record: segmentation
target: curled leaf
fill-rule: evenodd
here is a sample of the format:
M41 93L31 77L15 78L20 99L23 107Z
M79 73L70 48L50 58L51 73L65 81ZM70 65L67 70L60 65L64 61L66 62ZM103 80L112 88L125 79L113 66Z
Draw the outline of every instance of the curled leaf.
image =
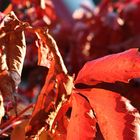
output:
M3 54L2 55L3 59L1 60L3 65L7 65L3 68L5 69L8 69L10 71L16 71L20 76L21 74L26 51L26 44L25 40L24 31L25 25L24 27L24 22L19 21L14 12L10 12L9 14L5 16L0 25L1 29L0 30L0 37L1 35L0 41L0 45L1 45L3 50L2 51Z
M64 72L66 74L67 74L67 70L64 64L62 57L60 53L57 45L54 39L53 38L45 29L37 28L35 31L37 35L40 42L40 45L38 45L39 49L39 59L38 64L44 66L48 67L49 68L51 64L50 64L52 61L53 59L55 62L55 67L59 73Z

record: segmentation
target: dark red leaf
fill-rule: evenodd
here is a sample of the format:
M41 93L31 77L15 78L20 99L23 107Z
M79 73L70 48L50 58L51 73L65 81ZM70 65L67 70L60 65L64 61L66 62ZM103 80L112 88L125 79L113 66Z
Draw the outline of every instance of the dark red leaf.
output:
M140 54L138 51L138 49L131 49L124 52L116 54L106 56L86 63L79 73L76 80L75 79L75 84L81 83L89 85L93 85L97 83L98 82L108 82L112 83L117 81L126 82L126 83L129 82L130 79L140 77Z

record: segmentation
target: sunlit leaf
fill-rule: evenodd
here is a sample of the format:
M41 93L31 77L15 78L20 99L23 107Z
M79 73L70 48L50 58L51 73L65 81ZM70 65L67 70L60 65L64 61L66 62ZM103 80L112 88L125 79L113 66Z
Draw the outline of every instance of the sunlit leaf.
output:
M123 97L118 94L117 93L102 89L93 88L93 89L78 91L88 99L92 107L95 112L95 116L97 117L97 121L99 125L101 131L103 135L106 140L121 140L126 139L133 140L140 139L140 115L136 108L135 108L131 105L129 100Z
M0 95L0 122L1 124L1 120L5 113L4 105L3 102L3 98L1 94Z
M86 63L82 69L80 71L75 82L75 84L81 83L89 85L93 85L99 82L108 82L113 83L117 81L126 82L126 83L129 82L130 79L140 77L140 54L138 51L138 49L131 49L124 52L116 54L106 56L92 61Z
M96 128L96 120L93 113L91 108L87 100L83 97L77 94L73 94L72 97L72 112L69 124L67 130L67 140L71 140L75 139L80 140L86 139L87 140L93 140L94 136L95 138Z
M22 71L24 59L26 51L26 46L24 32L24 23L18 20L18 19L14 13L15 12L10 12L9 14L5 16L1 23L1 27L0 32L1 34L0 43L3 48L3 54L1 55L6 55L5 57L3 56L2 64L1 65L4 63L6 63L7 67L2 68L5 69L9 68L9 71L16 71L20 76Z

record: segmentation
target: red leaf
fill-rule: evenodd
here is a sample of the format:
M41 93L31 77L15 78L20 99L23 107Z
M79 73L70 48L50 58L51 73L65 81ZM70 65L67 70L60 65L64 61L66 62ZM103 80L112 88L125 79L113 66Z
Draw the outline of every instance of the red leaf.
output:
M91 107L90 106L87 100L81 96L77 94L73 94L72 107L72 112L69 125L68 124L67 136L67 140L81 140L85 139L87 140L91 140L95 137L96 129L95 127L96 123L95 119L93 114L89 114L92 113Z
M54 75L54 64L52 64L51 68L50 68L43 87L41 90L35 105L35 107L31 117L29 121L29 123L26 127L26 134L27 136L36 135L41 128L46 125L46 119L47 119L50 112L51 111L54 109L54 104L53 104L55 96L56 96L53 90L54 88L55 90L55 83L53 75Z
M140 77L140 55L138 51L138 49L131 49L124 52L116 54L106 56L86 63L79 73L75 82L75 84L80 83L91 85L93 85L97 83L102 81L104 82L108 82L112 83L116 81L126 82L126 83L131 79Z
M44 85L40 93L36 102L36 104L30 120L29 123L26 128L26 133L28 137L32 136L37 134L39 130L41 130L45 125L46 129L51 129L52 124L56 116L57 112L63 103L68 99L70 94L72 90L73 80L73 78L67 75L67 70L62 59L55 41L54 40L46 31L46 30L39 28L35 28L37 29L29 29L30 32L35 32L39 40L40 45L39 43L38 47L40 47L39 54L40 52L39 64L48 67L50 64L50 66ZM49 56L53 59L49 61L48 60L47 56L50 51L51 54L53 54ZM65 100L62 99L64 98Z
M87 97L91 105L95 112L99 126L103 135L106 140L131 140L140 139L140 115L136 109L130 104L130 101L116 93L106 90L94 88L95 89L87 90L81 90L80 93Z
M65 117L67 110L68 112L69 107L71 107L71 103L70 102L72 101L68 101L64 103L57 113L57 116L56 116L52 125L52 128L50 128L59 131L56 133L62 134L60 133L65 134L66 134L66 131L67 125L63 124L66 122L66 115Z
M49 66L53 59L54 61L55 59L55 66L57 70L58 68L59 73L64 72L66 74L67 74L67 70L65 66L61 55L58 49L57 45L55 41L52 37L52 36L47 33L47 31L40 28L37 28L35 31L37 35L40 42L38 43L41 43L37 46L40 47L39 52L39 57L38 64L42 66L45 66L49 68L51 66Z

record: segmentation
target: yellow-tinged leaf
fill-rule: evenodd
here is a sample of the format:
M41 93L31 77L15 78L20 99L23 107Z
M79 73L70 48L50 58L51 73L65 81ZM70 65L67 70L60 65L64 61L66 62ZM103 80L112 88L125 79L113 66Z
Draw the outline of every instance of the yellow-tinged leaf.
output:
M53 140L49 135L47 131L43 130L45 131L41 131L43 132L39 135L39 139L37 140Z
M2 118L3 117L5 112L4 108L2 95L0 93L0 123Z

